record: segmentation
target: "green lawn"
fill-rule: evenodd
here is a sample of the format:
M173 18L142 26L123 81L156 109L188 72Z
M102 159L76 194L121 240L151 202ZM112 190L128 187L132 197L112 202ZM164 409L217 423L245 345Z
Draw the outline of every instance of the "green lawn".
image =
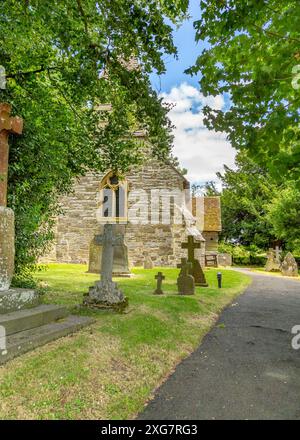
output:
M93 316L97 320L94 325L72 336L66 337L45 346L14 360L0 368L0 419L123 419L132 418L140 411L155 389L172 371L178 362L184 358L196 347L215 321L220 311L250 284L250 278L243 274L223 269L224 288L217 289L216 268L205 271L210 288L197 288L196 296L184 297L176 295L176 278L179 270L167 268L162 269L167 278L164 284L165 296L156 296L152 294L155 287L154 276L159 269L152 270L134 269L132 279L118 279L119 284L129 299L129 307L127 313L121 315L106 311L82 311L75 306L82 302L83 293L97 280L97 276L85 273L86 267L82 265L49 265L49 269L36 275L45 291L44 301L48 303L64 304L74 312Z

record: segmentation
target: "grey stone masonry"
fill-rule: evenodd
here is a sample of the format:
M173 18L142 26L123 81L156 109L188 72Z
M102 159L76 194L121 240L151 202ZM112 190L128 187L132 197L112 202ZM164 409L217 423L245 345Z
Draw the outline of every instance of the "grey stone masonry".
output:
M142 165L131 170L124 176L127 197L126 202L127 209L131 214L135 210L143 213L148 223L135 222L136 218L131 216L129 221L125 214L123 223L124 227L124 241L127 247L130 267L144 265L144 251L155 266L168 266L175 267L179 259L185 256L185 252L181 248L181 243L186 240L190 233L187 223L164 222L164 216L166 212L161 203L163 198L170 200L170 216L174 215L176 202L171 193L185 191L189 194L189 182L173 166L166 162L151 158ZM91 249L94 238L99 232L99 224L97 214L103 204L103 193L101 196L101 185L107 173L99 174L89 172L74 183L72 194L61 198L62 215L58 217L55 232L55 242L51 252L44 256L42 262L80 263L87 264L92 263L89 256L93 256ZM218 230L213 231L209 228L209 232L203 232L203 237L207 240L195 252L195 256L204 267L206 250L217 252L218 242ZM213 227L212 220L215 216L219 219L219 211L210 209L208 203L203 203L203 207L208 210L209 222L198 221L199 225L208 224ZM159 193L158 198L153 197L154 192ZM143 197L137 197L142 191ZM206 220L206 213L201 212L204 216Z
M40 296L36 291L27 289L11 289L8 291L4 291L0 292L0 314L8 313L25 309L34 307L40 304Z
M10 286L14 271L14 267L15 247L14 243L15 239L14 222L14 213L11 209L4 207L0 207L0 292L3 291L8 290Z

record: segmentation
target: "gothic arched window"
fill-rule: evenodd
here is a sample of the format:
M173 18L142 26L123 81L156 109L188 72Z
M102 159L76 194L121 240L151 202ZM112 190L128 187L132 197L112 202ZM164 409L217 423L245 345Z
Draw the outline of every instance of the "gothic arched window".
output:
M100 186L100 216L102 221L107 222L127 222L127 183L125 179L117 173L110 171L102 180Z

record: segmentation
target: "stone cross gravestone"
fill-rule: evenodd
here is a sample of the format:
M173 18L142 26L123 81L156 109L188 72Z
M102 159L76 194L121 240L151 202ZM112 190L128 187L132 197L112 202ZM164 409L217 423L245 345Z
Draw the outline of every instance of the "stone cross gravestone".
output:
M14 211L7 207L7 197L9 153L9 145L8 140L10 134L22 134L23 128L23 120L19 117L11 117L11 105L7 103L0 103L0 314L6 313L26 307L30 307L39 304L39 297L35 291L22 289L10 289L10 287L14 271L15 245L15 236Z
M165 277L162 272L158 272L158 273L155 277L155 278L157 281L157 287L155 291L154 290L154 294L158 295L162 295L164 292L162 290L162 281L165 280Z
M191 274L190 276L190 271L192 267L192 263L188 262L186 258L181 258L181 263L176 266L181 269L179 276L177 280L178 292L181 295L194 295L195 293L195 282L194 278Z
M98 244L102 244L101 274L101 279L96 283L94 287L90 287L89 291L84 298L84 305L100 308L108 308L121 309L127 306L128 301L124 295L118 287L117 283L112 281L113 267L113 258L114 254L113 250L114 246L120 245L122 241L122 237L115 233L116 224L105 224L103 234L98 237Z
M194 253L195 253L195 249L199 249L201 248L201 244L199 242L195 242L193 236L189 234L187 243L182 243L181 247L188 250L188 257L187 261L192 264L191 265L189 270L189 274L193 276L195 283L196 287L197 286L207 287L208 285L202 268L200 264L199 260L196 259Z
M19 117L11 117L11 105L4 103L0 103L0 314L4 314L13 311L27 307L31 307L39 304L39 296L35 291L23 289L10 289L10 287L14 271L15 241L14 213L11 209L7 207L7 187L8 175L9 153L9 144L8 142L9 134L22 134L23 128L23 120Z
M283 276L298 277L298 266L296 261L293 255L289 252L285 257L281 266L281 272Z
M114 246L113 253L114 253L113 260L113 277L124 277L129 278L131 275L129 268L128 251L127 246L125 242L125 231L124 226L120 225L116 225L116 234L121 237L120 244ZM102 246L102 237L103 233L102 233L95 236L90 245L89 258L89 264L88 273L101 273Z
M9 133L22 134L23 120L18 117L10 117L11 108L10 104L2 103L0 107L0 365L15 357L46 343L75 332L85 326L91 324L92 320L86 317L69 316L64 306L41 304L40 295L35 290L10 287L14 269L14 259L15 251L14 242L15 238L14 223L14 212L7 207L7 184L9 151L8 144Z
M276 250L276 254L274 249L269 249L268 253L267 254L267 262L265 267L265 271L271 272L275 272L280 271L281 264L280 261L280 257L278 251L279 250Z

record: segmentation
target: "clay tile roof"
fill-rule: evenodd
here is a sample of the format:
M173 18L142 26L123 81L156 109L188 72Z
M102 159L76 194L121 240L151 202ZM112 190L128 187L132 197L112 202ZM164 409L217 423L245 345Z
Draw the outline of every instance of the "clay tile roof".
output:
M204 221L204 231L211 232L216 231L220 232L222 229L221 216L221 204L220 197L205 197L204 200L204 210L205 214Z

